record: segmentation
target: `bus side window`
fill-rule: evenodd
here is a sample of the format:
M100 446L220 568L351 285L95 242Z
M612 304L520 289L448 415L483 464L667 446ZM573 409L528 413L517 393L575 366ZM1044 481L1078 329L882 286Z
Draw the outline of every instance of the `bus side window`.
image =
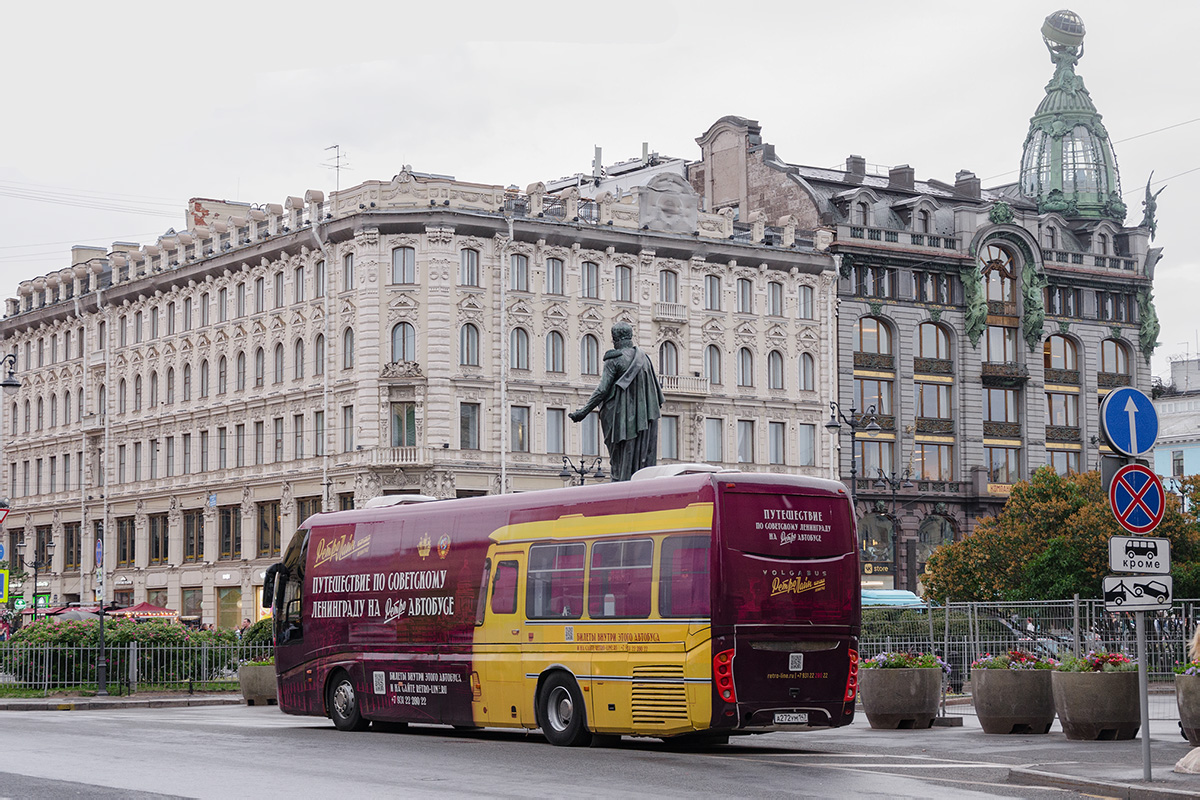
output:
M485 562L483 569L477 600L475 625L480 626L484 623L487 601L487 593L489 582L491 566L491 561L489 557Z
M517 561L502 561L497 564L493 581L491 611L496 614L508 614L515 613L517 609L517 592L519 572L519 565Z
M710 612L710 582L709 578L710 548L710 536L689 535L685 536L669 536L663 540L660 569L660 614L664 617L693 617L708 616Z
M597 542L592 545L591 576L589 587L588 613L591 618L647 618L651 610L653 553L653 540L645 539L629 541Z
M553 618L576 619L582 617L586 545L582 543L540 544L531 546L529 560L526 616L531 619L548 619Z

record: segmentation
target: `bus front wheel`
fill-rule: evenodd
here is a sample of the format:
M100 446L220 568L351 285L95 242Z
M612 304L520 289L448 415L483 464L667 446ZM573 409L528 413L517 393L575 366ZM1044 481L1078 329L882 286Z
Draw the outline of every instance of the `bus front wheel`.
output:
M547 678L541 691L538 708L541 728L548 741L554 745L575 747L588 745L593 738L587 727L584 700L576 682L571 676L557 671Z
M368 727L369 721L363 718L360 712L354 687L349 675L342 670L334 678L330 685L327 705L330 717L337 729L345 731L363 731Z

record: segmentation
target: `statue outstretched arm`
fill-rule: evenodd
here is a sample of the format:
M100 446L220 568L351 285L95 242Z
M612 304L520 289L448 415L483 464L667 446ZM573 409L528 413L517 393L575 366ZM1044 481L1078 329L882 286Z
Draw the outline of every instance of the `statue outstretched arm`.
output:
M575 422L579 422L598 406L607 399L617 378L617 368L616 359L608 359L605 364L599 384L584 406L575 411L569 413L570 419Z

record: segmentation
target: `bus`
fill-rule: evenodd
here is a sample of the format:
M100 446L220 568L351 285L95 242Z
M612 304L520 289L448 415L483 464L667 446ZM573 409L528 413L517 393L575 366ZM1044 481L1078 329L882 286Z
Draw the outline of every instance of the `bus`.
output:
M416 723L540 730L552 745L583 746L599 735L727 740L730 734L838 727L852 722L857 688L861 605L857 539L845 486L830 480L726 471L316 514L304 522L265 581L264 594L274 608L279 709L288 714L328 716L342 731Z

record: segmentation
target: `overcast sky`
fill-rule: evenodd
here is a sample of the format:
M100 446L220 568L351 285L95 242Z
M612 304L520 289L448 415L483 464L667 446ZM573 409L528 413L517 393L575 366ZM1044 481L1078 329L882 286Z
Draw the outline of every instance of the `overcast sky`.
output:
M0 298L14 296L19 282L69 265L71 244L151 243L169 227L183 228L185 201L192 196L265 203L336 186L326 147L340 145L347 164L340 185L390 179L403 165L477 182L519 186L589 170L594 145L602 146L606 164L639 155L643 140L661 154L696 158L695 139L723 114L753 117L785 162L837 166L852 152L877 165L912 164L918 177L952 182L956 171L970 168L989 186L1014 181L1029 122L1053 70L1039 32L1043 18L1060 7L1043 2L754 2L615 0L586 4L548 1L381 3L117 2L98 4L21 3L5 8L4 121L0 134ZM1151 170L1160 188L1158 246L1165 247L1154 286L1162 328L1154 374L1166 374L1168 358L1200 353L1200 235L1200 71L1194 62L1200 3L1131 3L1126 0L1073 0L1088 29L1079 70L1114 141L1131 225L1141 220L1144 186Z

